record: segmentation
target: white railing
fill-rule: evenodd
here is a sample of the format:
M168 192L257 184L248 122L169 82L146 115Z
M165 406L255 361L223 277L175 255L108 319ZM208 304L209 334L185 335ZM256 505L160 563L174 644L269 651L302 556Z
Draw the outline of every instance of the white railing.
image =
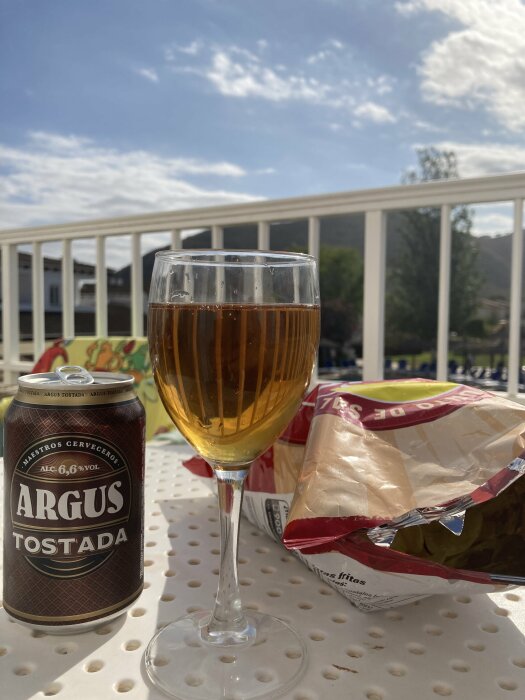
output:
M131 291L132 335L144 335L143 314L141 236L148 233L171 231L171 247L180 248L184 229L211 228L213 248L223 246L223 227L239 224L256 224L258 228L258 249L267 249L270 245L270 223L308 219L308 246L311 254L318 256L320 244L320 217L361 212L365 214L363 333L363 379L382 379L384 362L384 318L386 239L386 215L389 211L422 207L441 207L441 238L439 268L439 287L437 351L437 379L446 380L448 360L451 230L451 208L457 205L512 201L514 208L508 366L508 394L517 396L519 383L523 229L523 202L525 195L525 172L505 175L427 183L287 199L259 201L253 203L167 212L59 225L0 231L2 250L3 360L0 365L4 373L4 382L14 381L18 373L31 370L32 362L21 362L19 335L17 245L31 244L33 253L32 290L34 355L38 356L44 347L43 263L41 246L45 242L62 240L63 336L74 336L73 273L72 240L84 238L96 238L96 335L107 335L106 241L108 237L131 234L132 278Z

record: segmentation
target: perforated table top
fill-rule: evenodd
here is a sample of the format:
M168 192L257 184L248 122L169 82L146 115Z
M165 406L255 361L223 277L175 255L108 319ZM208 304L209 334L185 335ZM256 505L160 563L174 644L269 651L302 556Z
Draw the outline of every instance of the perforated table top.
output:
M445 696L462 700L520 700L525 697L525 588L491 595L434 597L387 611L368 614L359 612L288 552L243 519L239 554L241 586L245 606L285 618L303 634L309 649L309 668L297 687L284 696L290 700L407 700L436 700ZM186 448L149 444L147 451L145 555L145 591L127 613L93 632L66 636L43 635L10 621L4 610L0 611L0 697L4 700L32 700L55 697L65 700L100 700L123 698L127 700L161 700L164 696L150 685L144 669L143 656L147 643L159 627L191 610L210 607L214 598L217 577L219 537L216 501L209 488L179 465Z

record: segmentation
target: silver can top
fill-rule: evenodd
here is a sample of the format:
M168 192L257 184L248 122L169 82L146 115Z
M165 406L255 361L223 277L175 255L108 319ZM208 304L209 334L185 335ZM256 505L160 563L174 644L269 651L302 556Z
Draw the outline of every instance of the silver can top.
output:
M18 378L18 393L16 399L25 403L78 405L106 403L117 403L137 397L134 391L134 376L127 374L105 372L101 371L90 373L81 367L67 365L59 368L53 372L27 374Z

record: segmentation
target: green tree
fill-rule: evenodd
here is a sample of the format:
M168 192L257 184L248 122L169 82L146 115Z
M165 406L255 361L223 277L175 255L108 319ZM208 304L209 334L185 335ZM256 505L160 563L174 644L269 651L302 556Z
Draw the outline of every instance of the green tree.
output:
M400 236L398 254L391 273L387 303L387 317L389 324L387 335L387 344L396 338L405 337L418 338L425 349L433 348L436 342L439 277L440 211L432 207L403 211L400 216ZM473 213L467 206L458 206L452 210L451 279L449 329L464 337L474 325L481 280L477 264L478 251L476 240L471 234ZM453 152L441 151L434 148L426 148L418 151L418 169L409 170L403 178L405 184L458 177L457 159Z
M327 247L321 246L319 266L320 270L321 320L321 336L341 344L350 341L359 325L362 311L363 287L363 261L357 250L346 248Z

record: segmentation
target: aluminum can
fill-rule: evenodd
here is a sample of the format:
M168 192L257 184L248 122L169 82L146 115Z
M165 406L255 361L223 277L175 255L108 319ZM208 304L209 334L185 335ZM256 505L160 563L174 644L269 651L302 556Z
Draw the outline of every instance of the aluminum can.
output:
M6 414L4 430L5 507L4 512L4 606L9 616L17 621L49 633L61 634L89 630L119 615L136 600L143 588L143 540L144 526L143 505L145 428L144 409L133 389L133 376L95 371L89 383L66 383L55 373L25 375L18 380L18 391Z

